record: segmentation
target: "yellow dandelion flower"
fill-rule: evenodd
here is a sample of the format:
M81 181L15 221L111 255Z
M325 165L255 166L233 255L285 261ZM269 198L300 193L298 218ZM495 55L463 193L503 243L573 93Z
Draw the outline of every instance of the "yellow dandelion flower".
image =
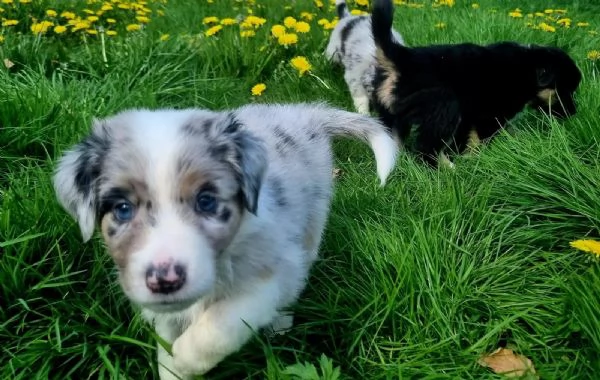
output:
M296 25L297 21L295 18L288 16L289 17L285 17L284 21L284 25L288 28L292 28Z
M100 17L93 15L95 16L90 16L86 17L86 21L87 20L91 22L94 22L98 20L99 18Z
M1 2L5 4L13 4L13 0L2 0Z
M266 21L266 19L260 17L254 16L250 15L252 16L247 16L243 23L245 23L249 25L256 27L255 28L263 25Z
M2 25L3 27L10 26L14 26L18 24L20 22L17 20L13 19L3 20Z
M284 34L278 37L278 42L280 45L287 46L292 45L297 43L298 39L297 35L293 33L284 33Z
M47 32L50 27L54 25L52 22L48 21L44 21L37 23L33 23L30 28L33 33L36 34L43 34Z
M219 19L215 16L210 16L208 17L204 17L203 20L203 24L207 24L218 23L219 21Z
M544 10L545 15L546 14L550 14L554 13L554 10L552 9L548 9Z
M335 19L336 20L333 20L329 23L325 25L324 24L324 29L327 30L334 29L337 24L339 20Z
M107 4L105 3L101 8L102 11L106 11L113 10L113 6L111 4Z
M567 12L567 10L565 9L555 9L554 12L557 13L562 14L566 14Z
M205 31L205 35L208 36L212 36L216 34L218 32L223 28L222 25L216 25L209 28L209 29Z
M453 7L455 4L455 0L436 0L433 5L434 6L442 6Z
M117 34L117 32L113 30L107 30L106 33L106 35L111 36L116 36Z
M220 21L221 25L233 25L237 23L237 21L233 18L225 18Z
M74 12L73 12L66 11L62 12L60 16L61 18L70 19L74 19L76 16Z
M117 5L118 8L123 9L131 9L131 5L122 3L121 3Z
M567 28L569 28L572 22L573 21L569 18L562 18L558 20L557 19L556 23L563 26Z
M369 0L355 0L355 3L359 6L367 7L369 4Z
M267 88L265 84L263 83L258 83L251 88L251 94L254 96L261 96L262 94L266 89Z
M75 21L73 25L72 32L76 32L76 31L84 29L88 29L90 27L90 23L86 21Z
M164 11L160 10L158 10L157 13L159 16L163 16L165 15Z
M91 15L95 14L96 13L92 10L88 9L84 9L83 12Z
M598 50L592 50L587 53L587 58L591 60L599 60L600 58L600 51ZM600 244L598 241L599 246L600 248ZM599 251L600 253L600 250Z
M324 18L321 19L317 21L318 25L322 25L323 26L329 23L329 20L328 20Z
M308 33L310 30L310 25L307 23L303 21L300 21L296 23L294 27L295 31L299 33Z
M63 33L67 31L67 27L62 25L58 25L53 28L54 33L59 34Z
M240 36L244 38L247 38L255 36L255 34L256 34L254 30L243 30L241 31L240 32Z
M579 27L588 27L590 24L587 22L578 22L576 25Z
M300 17L305 20L308 21L312 21L314 17L314 14L312 13L307 12L303 11L305 12L301 12Z
M48 10L46 10L46 15L49 17L56 17L58 13L54 10L50 9Z
M150 18L146 16L138 16L137 15L136 20L141 23L146 23L150 22Z
M5 39L4 36L0 35L0 43L4 42Z
M477 3L472 3L471 6L471 8L475 9L479 9L480 7L481 6Z
M302 75L310 70L312 66L309 62L306 57L302 56L298 56L296 57L295 57L290 60L290 64L297 70L298 70L299 74Z
M544 22L543 22L538 25L539 29L540 29L547 32L555 32L556 30L556 28Z
M324 6L323 2L320 0L315 0L314 3L316 7L321 8Z
M436 24L435 23L434 27L439 29L443 29L447 27L447 24L443 22L440 22Z
M523 16L523 15L520 10L515 10L508 13L509 16L515 18L522 18Z
M28 4L32 2L32 0L20 0L19 2L22 4Z
M170 35L168 34L162 34L159 39L161 41L167 41L169 39Z
M278 38L282 35L286 33L286 29L285 26L277 24L271 27L271 33L274 37Z
M130 24L126 26L126 30L130 32L137 31L139 31L141 29L141 25L137 24Z
M93 29L86 29L85 32L91 35L96 35L98 34L97 30Z
M357 16L368 15L368 12L362 10L356 9L354 9L350 11L351 14Z
M117 22L115 19L111 18L107 18L106 21L108 23L113 24Z
M586 252L591 253L599 257L600 257L600 241L591 240L585 239L581 239L583 240L577 240L570 243L570 246L579 250Z

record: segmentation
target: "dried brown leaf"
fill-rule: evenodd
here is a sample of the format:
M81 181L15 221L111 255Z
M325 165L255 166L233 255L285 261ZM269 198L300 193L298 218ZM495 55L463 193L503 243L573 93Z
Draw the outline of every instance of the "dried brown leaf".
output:
M483 355L478 361L479 364L485 367L492 369L495 373L502 374L508 377L521 377L527 374L535 375L536 371L531 360L525 356L514 353L513 350L505 348L498 348L497 350L490 354ZM536 374L535 378L538 378Z
M342 173L341 169L337 168L334 168L332 174L333 178L339 178L342 174Z
M15 65L12 61L7 58L6 57L3 61L4 65L7 69L9 69Z

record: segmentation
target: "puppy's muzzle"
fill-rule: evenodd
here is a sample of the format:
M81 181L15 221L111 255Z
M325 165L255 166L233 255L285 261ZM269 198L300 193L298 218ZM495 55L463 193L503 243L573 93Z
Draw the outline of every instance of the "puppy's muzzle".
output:
M168 294L173 293L182 288L186 280L186 270L183 265L170 261L150 265L146 272L146 284L149 290L153 293Z

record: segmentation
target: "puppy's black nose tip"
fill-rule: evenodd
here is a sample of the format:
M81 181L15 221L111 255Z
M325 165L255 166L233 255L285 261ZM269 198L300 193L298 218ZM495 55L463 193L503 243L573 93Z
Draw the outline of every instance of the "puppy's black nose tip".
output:
M149 290L154 293L169 294L177 291L182 288L186 280L186 271L184 266L176 263L162 263L158 265L151 265L146 272L146 284Z

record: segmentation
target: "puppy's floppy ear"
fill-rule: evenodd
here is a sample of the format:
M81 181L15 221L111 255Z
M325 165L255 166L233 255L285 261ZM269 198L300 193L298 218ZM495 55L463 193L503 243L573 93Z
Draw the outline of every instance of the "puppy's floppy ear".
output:
M258 199L264 175L268 165L267 156L267 152L263 141L248 131L243 129L243 124L236 119L234 115L229 115L225 122L222 132L226 138L233 143L234 151L234 155L228 155L226 160L232 165L238 177L244 200L245 206L251 213L256 214Z
M98 181L101 173L102 162L110 147L110 141L105 124L94 119L94 130L89 136L71 150L65 153L59 162L54 175L53 181L55 192L60 203L78 223L85 243L90 239L94 231L96 216L96 197Z
M537 82L538 86L542 88L550 87L554 82L555 80L555 75L554 70L548 67L538 67L536 70Z

